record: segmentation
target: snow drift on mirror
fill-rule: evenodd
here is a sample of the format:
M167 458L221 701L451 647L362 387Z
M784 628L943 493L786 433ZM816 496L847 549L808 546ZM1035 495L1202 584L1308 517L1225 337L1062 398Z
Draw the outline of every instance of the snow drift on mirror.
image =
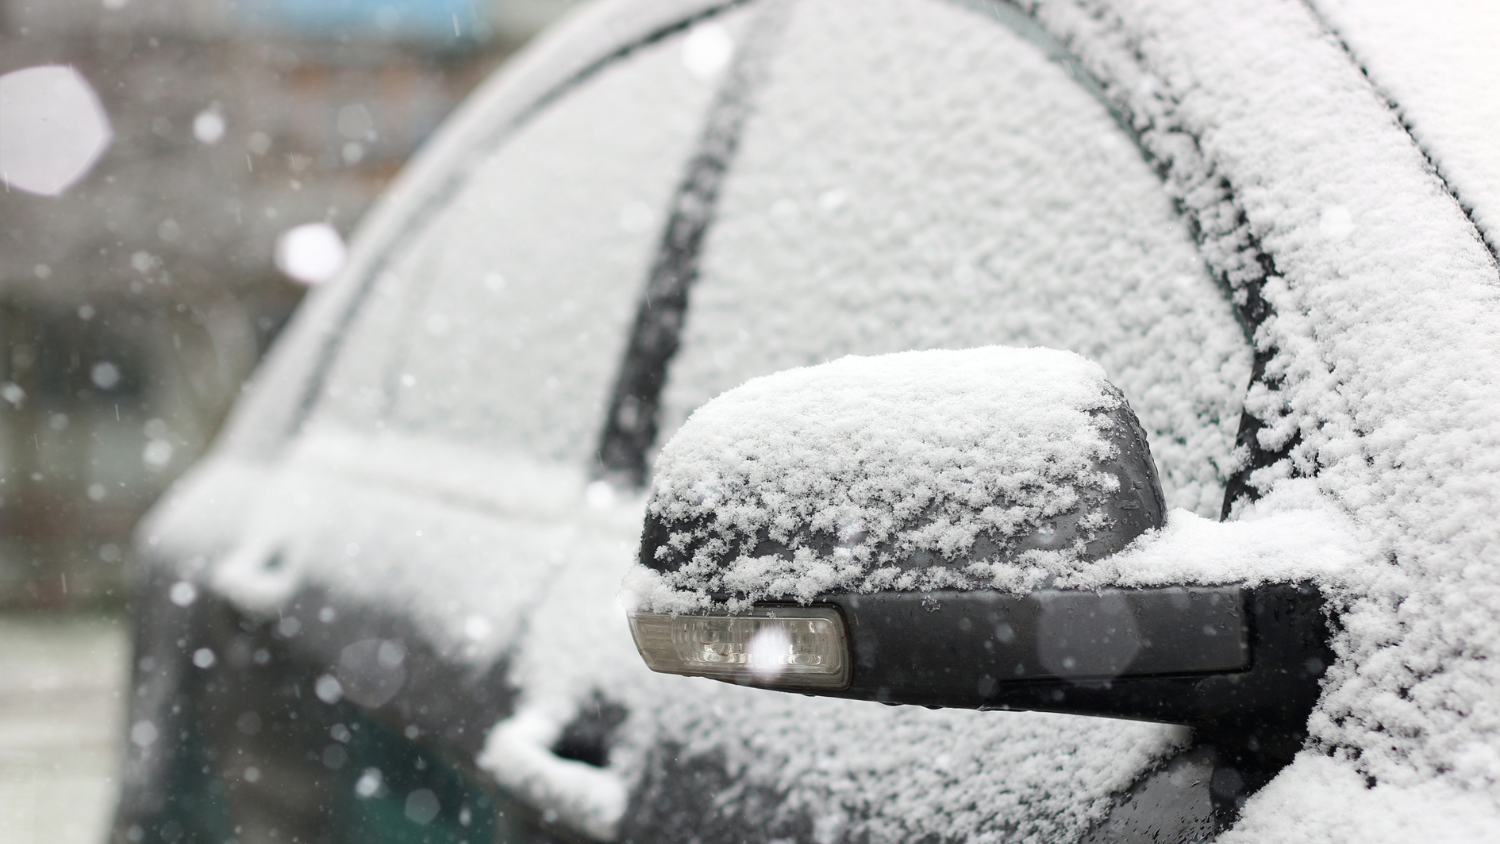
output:
M678 611L705 604L710 594L802 600L836 589L870 590L993 586L989 558L1001 555L1055 568L1085 554L1083 538L1104 530L1109 519L1086 490L1113 491L1121 481L1100 464L1116 452L1111 433L1116 422L1107 415L1123 402L1100 367L1069 351L992 347L960 351L940 350L856 357L756 378L701 407L661 451L648 510L671 531L656 557L682 556L662 574L638 566L626 585L657 611ZM1079 524L1078 536L1049 544L1039 539L1060 517Z

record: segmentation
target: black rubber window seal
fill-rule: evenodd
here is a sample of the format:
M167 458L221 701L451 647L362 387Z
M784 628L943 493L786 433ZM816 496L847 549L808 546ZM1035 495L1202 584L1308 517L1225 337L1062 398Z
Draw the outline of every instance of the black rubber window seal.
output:
M642 489L647 481L647 456L659 433L661 397L669 365L679 348L691 290L699 275L699 259L709 230L713 223L721 190L739 146L740 139L781 28L783 2L767 2L748 27L710 107L695 149L674 196L611 395L597 454L595 474L624 489Z

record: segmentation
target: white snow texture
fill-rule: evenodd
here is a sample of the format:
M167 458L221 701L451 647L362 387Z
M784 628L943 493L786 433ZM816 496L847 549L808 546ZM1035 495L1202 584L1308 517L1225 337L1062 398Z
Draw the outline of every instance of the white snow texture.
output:
M767 538L795 552L792 560L773 553L757 557L742 547L738 559L726 561L727 539L718 536L697 549L688 564L666 575L657 589L650 570L633 571L633 582L657 613L704 606L716 591L744 596L739 602L790 597L803 601L834 591L998 586L990 575L992 559L961 562L981 534L1003 543L1040 534L1057 517L1088 506L1079 489L1114 490L1120 482L1098 464L1115 451L1104 431L1115 423L1105 414L1122 402L1099 367L1074 354L1054 350L991 347L964 351L934 350L864 358L849 356L835 362L757 378L698 409L658 457L648 510L671 525L713 518L717 533ZM1083 551L1081 538L1075 546L1026 551L1027 556L1073 560ZM943 561L919 571L902 569L901 562L926 551ZM839 539L828 553L804 541L814 532ZM1102 527L1107 514L1092 510L1078 514L1079 522ZM667 544L686 542L693 532L680 530Z
M1305 752L1249 803L1225 842L1497 840L1500 806L1500 274L1488 244L1500 242L1500 175L1493 118L1500 49L1492 10L1449 2L1406 9L1382 0L1025 0L1018 4L1099 82L1099 98L975 0L802 0L785 4L789 15L723 191L664 396L663 443L705 401L748 382L723 408L778 382L750 379L858 355L1001 345L1069 350L1077 385L1107 377L1142 418L1172 511L1166 527L1114 558L1062 572L1059 586L1314 579L1339 609L1335 653ZM465 127L480 152L445 146L454 173L486 187L443 193L408 181L371 237L356 240L348 269L299 321L256 399L238 413L233 442L261 448L299 398L289 373L308 361L362 272L386 271L334 362L329 384L293 448L221 452L142 532L149 545L248 609L267 613L300 589L318 585L411 618L450 657L482 665L508 653L527 716L493 738L490 760L519 759L516 787L608 837L612 786L557 773L528 754L594 693L630 710L608 771L632 787L664 760L721 764L732 783L705 812L769 806L745 822L767 838L802 816L814 841L1075 841L1143 770L1185 742L1177 727L1025 713L937 712L789 695L649 673L634 654L615 591L633 556L645 502L582 492L601 412L668 201L712 93L712 80L683 68L681 38L662 39L556 99L491 153L498 132ZM920 458L840 489L838 506L796 518L881 530L880 514L920 502L919 480L961 501L964 466L1014 459L953 411L961 378L905 381L935 407L930 453L894 433L930 421L897 401L814 375L894 360L868 357L779 376L806 387L797 404L688 421L719 431L700 445L665 448L659 481L684 508L715 495L770 532L804 474L773 425L837 421L818 408L869 400L871 439L834 442L846 457L882 445ZM1242 406L1267 422L1257 444L1280 458L1251 478L1261 496L1215 524L1226 482L1246 455L1233 446ZM955 548L1008 514L955 512L922 543ZM625 0L585 13L573 27L593 44L633 6ZM1248 339L1234 315L1254 287L1272 312ZM1043 450L1065 464L1093 446L1076 427ZM750 441L770 474L733 458ZM1254 349L1264 354L1265 377L1247 392ZM935 460L950 433L959 439L950 463ZM797 588L846 582L835 569ZM386 241L403 244L387 264L373 256ZM507 84L524 93L538 83L520 72Z

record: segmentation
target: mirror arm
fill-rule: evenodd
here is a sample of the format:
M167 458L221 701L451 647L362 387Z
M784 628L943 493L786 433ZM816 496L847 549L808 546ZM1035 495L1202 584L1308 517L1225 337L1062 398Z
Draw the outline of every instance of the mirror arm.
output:
M1323 673L1332 660L1324 602L1318 590L1304 583L1254 586L1189 587L1091 592L1045 591L1019 597L989 592L886 593L830 596L819 601L838 607L847 621L854 666L852 682L846 690L821 694L899 704L998 710L1028 710L1134 719L1189 725L1205 736L1221 736L1253 755L1288 759L1303 745L1308 717L1320 694Z

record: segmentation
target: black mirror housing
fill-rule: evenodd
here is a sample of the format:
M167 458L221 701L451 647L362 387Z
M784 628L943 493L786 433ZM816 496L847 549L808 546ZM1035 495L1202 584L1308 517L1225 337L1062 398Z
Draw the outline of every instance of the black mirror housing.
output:
M859 591L995 587L984 566L1024 568L1044 559L1055 566L1103 559L1164 522L1165 502L1144 431L1120 391L1108 382L1100 368L1067 351L991 347L961 351L935 350L838 361L756 379L703 405L664 448L656 467L639 560L643 569L661 574L665 586L714 604L807 597L812 589ZM840 570L841 575L789 588L788 577L754 576L774 568L793 577L816 570L820 560Z
M1234 733L1289 756L1301 743L1307 717L1319 695L1321 678L1332 660L1322 596L1307 584L1276 584L1248 588L1235 586L1089 591L1041 590L1020 597L992 592L891 593L830 596L827 601L847 614L853 665L853 682L835 696L938 707L1048 711L1186 724L1217 734Z

